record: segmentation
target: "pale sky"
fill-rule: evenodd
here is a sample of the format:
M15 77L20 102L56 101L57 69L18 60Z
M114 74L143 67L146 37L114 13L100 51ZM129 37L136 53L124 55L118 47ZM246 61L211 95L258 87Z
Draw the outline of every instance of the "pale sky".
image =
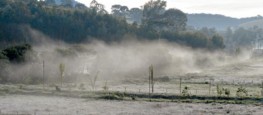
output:
M222 14L228 16L239 18L244 17L249 17L258 15L262 15L263 17L263 0L166 0L167 2L167 8L176 8L182 10L183 12L190 13L205 13L218 14ZM119 4L128 6L130 8L143 6L145 3L149 1L150 0L97 0L97 2L98 2L105 5L106 10L110 12L111 10L111 6L114 4ZM76 0L89 6L89 5L92 0Z

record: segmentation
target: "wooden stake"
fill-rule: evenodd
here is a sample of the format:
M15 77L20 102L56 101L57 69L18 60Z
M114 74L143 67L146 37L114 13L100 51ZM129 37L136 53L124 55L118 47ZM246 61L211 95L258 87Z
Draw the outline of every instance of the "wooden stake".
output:
M211 86L212 80L210 80L209 87L209 96L211 93Z
M153 66L151 64L151 71L150 69L151 77L151 81L152 89L152 93L154 93L154 85L153 72Z
M42 77L43 81L43 90L45 87L45 78L44 80L45 76L45 63L43 59L43 69L42 67L43 71L43 77L42 75L43 79Z
M180 96L182 94L181 87L182 78L180 78L179 89L180 87Z

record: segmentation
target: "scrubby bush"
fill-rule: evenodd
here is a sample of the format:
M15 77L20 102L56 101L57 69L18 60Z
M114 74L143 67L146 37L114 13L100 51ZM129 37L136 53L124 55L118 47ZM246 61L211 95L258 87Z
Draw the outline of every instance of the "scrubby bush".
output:
M182 92L182 95L185 96L190 96L189 89L189 87L185 86Z
M230 96L230 90L227 88L220 88L218 84L217 87L217 95L219 96L223 96L224 95L228 97Z
M236 94L237 97L243 97L248 96L248 94L247 90L243 87L242 86L238 88Z

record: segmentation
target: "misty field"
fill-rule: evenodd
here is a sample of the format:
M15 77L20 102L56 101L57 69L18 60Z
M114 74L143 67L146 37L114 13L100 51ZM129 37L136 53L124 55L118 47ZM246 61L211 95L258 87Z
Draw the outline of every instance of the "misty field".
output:
M8 78L14 83L6 83L0 85L0 109L2 114L48 114L52 115L63 114L77 114L81 115L86 114L157 114L262 114L263 93L262 91L263 59L252 59L247 53L241 54L237 57L227 55L221 52L206 52L173 45L163 41L144 43L134 41L132 42L126 42L116 45L110 45L99 42L87 45L73 46L64 45L64 48L60 49L52 45L43 52L43 47L35 47L36 52L36 59L22 65L10 64L6 70Z

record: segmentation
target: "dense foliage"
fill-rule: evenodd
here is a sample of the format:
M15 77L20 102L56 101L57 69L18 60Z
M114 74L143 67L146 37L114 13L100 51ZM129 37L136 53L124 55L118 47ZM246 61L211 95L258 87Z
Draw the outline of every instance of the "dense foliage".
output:
M30 51L31 50L31 46L29 44L26 44L22 45L18 45L10 47L9 47L5 49L0 52L0 59L6 59L10 61L11 62L24 62L26 59L26 55L27 51Z
M131 35L136 36L140 39L157 39L161 38L180 43L196 48L209 48L215 49L224 47L223 38L219 36L210 37L198 32L184 32L187 19L185 14L179 10L175 9L171 9L165 10L166 2L160 0L147 2L144 6L144 9L132 8L129 16L134 18L142 15L142 11L144 17L140 24L136 23L128 24L124 18L120 18L116 16L131 10L126 7L115 5L113 8L113 15L106 12L103 5L98 3L94 0L92 2L90 8L86 7L67 7L67 5L61 6L51 5L48 2L35 0L0 0L0 44L11 43L30 43L34 40L25 32L27 27L32 28L41 32L53 39L60 40L70 43L77 43L94 39L102 40L107 42L118 41L124 38L124 35ZM155 7L147 7L154 3ZM159 5L164 5L158 10Z

